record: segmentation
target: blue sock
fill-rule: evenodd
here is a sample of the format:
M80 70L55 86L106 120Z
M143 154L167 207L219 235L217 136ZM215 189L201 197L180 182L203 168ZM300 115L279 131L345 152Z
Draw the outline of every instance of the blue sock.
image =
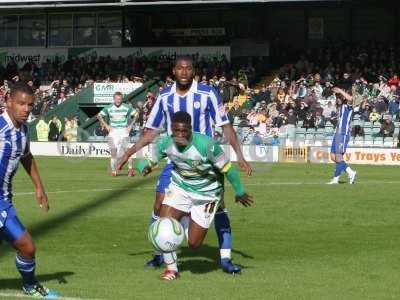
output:
M342 171L341 166L341 162L337 162L335 163L336 165L335 172L334 176L337 177L339 177Z
M215 228L217 234L219 245L219 247L221 251L221 260L226 259L230 259L230 251L232 247L232 239L231 228L229 218L226 210L219 209L216 213L214 222ZM223 252L227 254L226 255L222 254Z
M15 259L16 265L17 268L22 277L23 285L28 288L31 287L37 283L37 281L35 275L34 275L36 263L34 258L32 259L24 258L17 254Z
M342 163L342 172L346 172L345 171L348 166L348 164L344 161L340 162Z
M337 162L336 165L335 173L335 177L340 176L341 173L345 171L348 166L348 164L344 161L339 161L341 162Z

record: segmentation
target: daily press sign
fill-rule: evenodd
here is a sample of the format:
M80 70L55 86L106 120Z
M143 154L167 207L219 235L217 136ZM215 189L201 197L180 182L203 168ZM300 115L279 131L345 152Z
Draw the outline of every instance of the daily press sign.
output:
M137 57L147 56L148 57L156 57L161 59L166 58L174 59L180 55L190 55L207 58L215 58L220 59L223 55L230 61L230 47L222 46L218 46L214 47L143 47L121 48L0 48L0 63L6 64L13 59L20 67L24 66L27 62L31 61L39 65L47 61L53 62L57 60L62 63L70 56L85 57L90 57L109 56L113 58L132 56Z
M124 96L127 95L140 86L134 83L94 83L93 88L94 95L93 98L93 102L96 103L112 103L113 101L113 96L115 92L121 92Z

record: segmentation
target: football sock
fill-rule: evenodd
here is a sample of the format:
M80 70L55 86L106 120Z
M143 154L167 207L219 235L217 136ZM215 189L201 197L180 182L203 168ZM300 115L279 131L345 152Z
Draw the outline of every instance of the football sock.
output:
M334 163L336 164L335 172L334 177L339 177L342 171L341 167L341 163L339 162Z
M189 216L183 216L180 221L181 224L184 230L185 237L188 242L188 232L190 220Z
M110 162L111 160L110 167L111 165L111 170L112 172L116 171L116 159L115 158L111 158Z
M347 168L345 170L347 174L350 174L354 172L354 170L352 170L348 165Z
M341 161L341 172L345 172L348 167L347 163L345 161Z
M128 160L128 168L131 169L133 168L133 162L132 164L133 159L131 156Z
M25 258L17 254L15 260L16 266L18 270L22 277L23 285L28 288L31 287L37 283L37 281L34 274L35 270L36 263L34 258L31 259Z
M164 261L166 265L168 270L178 271L177 264L177 258L176 251L172 251L174 252L164 252L163 255Z
M231 258L232 239L230 223L226 209L222 210L224 209L218 208L220 209L216 212L214 224L218 239L221 257L221 259L226 258Z

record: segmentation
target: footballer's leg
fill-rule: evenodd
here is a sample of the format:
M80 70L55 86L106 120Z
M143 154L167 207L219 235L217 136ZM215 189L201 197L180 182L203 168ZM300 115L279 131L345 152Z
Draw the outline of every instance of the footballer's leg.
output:
M117 172L116 167L118 151L117 146L117 142L118 142L115 137L115 133L113 132L111 132L108 136L107 138L110 151L110 157L111 155L110 161L111 175L113 176L117 176Z
M124 133L124 137L122 141L121 150L119 156L118 154L118 159L120 159L129 148L129 141L130 143L129 133L125 131L127 130L124 127L125 132ZM133 166L133 159L131 155L128 160L128 171L127 175L128 177L132 177L135 176L135 172Z
M152 213L150 224L154 223L159 217L161 206L165 196L165 190L169 185L171 181L171 176L172 164L167 164L160 175L157 185L156 190L156 197ZM155 251L153 257L150 261L146 262L145 267L160 267L163 263L163 257L161 252Z
M342 154L343 160L343 168L346 173L347 173L349 181L350 184L354 184L356 179L357 173L355 170L351 169L349 165L344 161L344 155L346 152L350 137L351 136L346 136L344 137L343 146L344 144L343 151L343 156Z
M163 259L166 265L166 269L161 273L161 279L166 280L173 280L179 278L179 275L177 263L177 256L176 251L172 251L174 252L164 252L163 255ZM171 206L164 204L162 204L160 211L160 217L171 217L177 219L175 220L180 220L183 216L187 215L187 212L182 211L175 208Z
M220 261L221 267L225 272L230 273L239 273L241 270L240 266L233 263L231 259L232 239L232 235L229 217L228 215L228 211L225 206L224 199L224 194L222 194L222 198L221 203L216 212L215 217L214 224L218 239L220 252Z
M39 283L35 276L35 269L36 265L35 256L36 248L32 238L18 218L15 211L14 207L10 207L7 212L7 217L5 221L4 226L1 231L1 237L8 241L17 251L15 262L17 269L21 275L22 279L22 290L28 295L38 298L58 298L58 293L43 286Z

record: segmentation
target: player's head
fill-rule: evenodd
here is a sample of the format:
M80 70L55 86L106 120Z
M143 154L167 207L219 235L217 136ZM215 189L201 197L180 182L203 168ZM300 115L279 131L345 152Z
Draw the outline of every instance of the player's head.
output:
M181 146L185 146L190 142L192 134L191 117L188 113L181 111L177 111L173 116L171 121L172 136L174 141L176 145Z
M122 103L123 95L121 92L115 92L113 96L113 99L115 106L119 107Z
M9 99L7 101L7 111L10 117L15 124L19 126L27 120L31 111L32 111L34 102L34 92L30 86L23 82L17 82L12 86Z
M189 56L179 56L176 60L174 65L173 72L174 75L176 80L177 87L180 89L185 90L189 89L193 81L194 76L193 59Z

